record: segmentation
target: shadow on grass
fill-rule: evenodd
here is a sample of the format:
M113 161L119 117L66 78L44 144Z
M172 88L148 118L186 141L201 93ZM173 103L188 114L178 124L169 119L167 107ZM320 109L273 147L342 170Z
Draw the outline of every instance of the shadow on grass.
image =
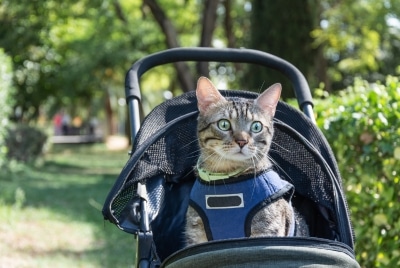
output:
M56 161L49 160L45 162L42 168L43 169L48 173L76 173L84 171L86 169L83 167L77 166L73 164L67 163L60 163Z

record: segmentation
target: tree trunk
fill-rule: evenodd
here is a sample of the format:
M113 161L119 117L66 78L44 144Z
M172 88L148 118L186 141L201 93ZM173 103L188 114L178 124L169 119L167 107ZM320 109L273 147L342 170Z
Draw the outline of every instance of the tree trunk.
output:
M224 3L225 11L224 26L225 32L227 39L227 43L229 48L235 48L236 46L236 41L235 36L233 30L233 23L231 15L232 5L231 0L225 0Z
M113 3L113 4L117 17L121 21L125 24L127 24L127 20L125 15L120 4L118 0L115 0Z
M311 46L312 40L310 33L315 27L316 20L314 19L315 15L316 6L319 5L318 1L286 0L275 1L269 0L253 0L252 5L251 28L251 39L249 47L270 53L280 57L288 61L297 67L306 77L313 73L317 51ZM251 88L258 90L264 81L267 88L271 83L281 82L283 87L282 98L290 98L294 97L292 86L288 79L282 75L280 73L262 68L251 66L244 79ZM312 76L307 78L315 80Z
M217 9L219 2L218 0L206 0L204 4L203 14L202 19L202 29L200 42L199 47L212 47L212 39L214 31L216 25L217 15ZM197 62L197 72L199 76L209 76L208 62Z
M161 29L164 34L166 39L166 43L168 48L175 48L180 46L177 33L170 19L166 15L165 13L159 5L156 0L143 0L143 4L148 6ZM174 65L177 72L178 79L182 89L185 92L195 89L195 81L191 73L188 65L184 62L175 62Z
M114 114L111 103L111 98L108 89L106 89L105 92L105 108L107 125L107 129L108 135L112 135L116 134L116 124L114 116Z
M223 26L227 40L227 47L230 48L237 48L235 34L234 34L232 14L232 1L230 0L226 0L223 2L225 9L225 15L223 23ZM233 63L235 70L236 74L237 73L241 72L243 66L239 63Z

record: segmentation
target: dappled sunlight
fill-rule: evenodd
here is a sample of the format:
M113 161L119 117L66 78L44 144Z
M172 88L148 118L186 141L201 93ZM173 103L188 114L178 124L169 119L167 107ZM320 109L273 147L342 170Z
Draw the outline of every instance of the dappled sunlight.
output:
M106 145L107 149L115 151L123 150L127 150L127 149L129 145L129 141L127 137L121 136L108 136L106 140Z

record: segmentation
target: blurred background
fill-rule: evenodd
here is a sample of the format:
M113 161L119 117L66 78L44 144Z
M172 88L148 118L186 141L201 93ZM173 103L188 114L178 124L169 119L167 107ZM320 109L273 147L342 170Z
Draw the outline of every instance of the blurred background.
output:
M306 77L313 91L317 122L331 144L339 163L357 237L356 244L357 259L363 267L395 267L400 265L400 182L400 111L400 4L395 0L235 0L0 0L0 223L0 267L128 267L133 265L134 247L132 238L102 220L101 208L108 191L126 161L129 148L129 132L127 110L124 94L124 76L134 61L155 52L176 47L243 47L261 50L281 57L298 67ZM278 73L255 66L221 63L177 63L155 68L144 75L141 83L144 114L166 99L194 89L198 75L208 76L222 89L242 89L258 92L278 81L284 86L283 99L295 104L290 83Z

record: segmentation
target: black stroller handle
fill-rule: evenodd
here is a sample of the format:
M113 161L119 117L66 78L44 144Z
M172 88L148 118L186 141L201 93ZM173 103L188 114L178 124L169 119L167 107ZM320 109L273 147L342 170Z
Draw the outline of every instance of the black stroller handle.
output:
M130 108L130 114L136 118L133 122L139 122L138 109L137 107L141 99L141 92L139 82L140 77L148 70L156 66L182 61L225 62L248 63L261 65L279 71L288 78L292 82L300 110L304 112L306 116L315 122L313 111L313 104L311 92L307 81L302 73L292 64L276 56L261 51L243 48L239 49L228 48L222 49L197 47L195 48L173 48L149 55L141 59L134 63L128 72L125 79L125 89L126 99ZM137 133L139 126L134 124L131 128L133 136Z

